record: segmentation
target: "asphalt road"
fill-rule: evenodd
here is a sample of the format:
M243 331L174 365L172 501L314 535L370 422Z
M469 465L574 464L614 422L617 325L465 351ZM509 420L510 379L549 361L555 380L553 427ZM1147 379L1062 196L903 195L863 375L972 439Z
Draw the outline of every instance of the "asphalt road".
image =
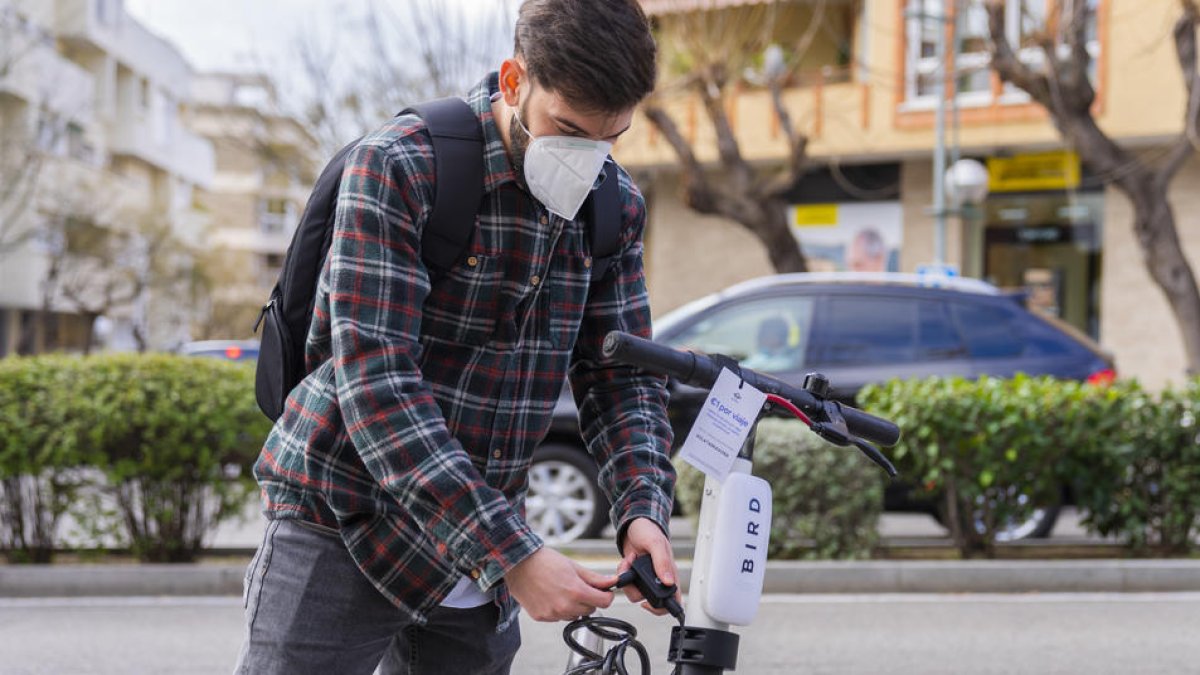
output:
M1097 595L831 596L767 596L756 624L744 632L738 673L773 675L808 673L960 674L965 673L1156 673L1200 673L1200 594ZM106 675L230 673L241 639L241 604L237 598L133 598L65 600L0 600L0 674ZM517 675L558 675L566 664L567 652L561 641L561 624L539 624L523 622L524 646L513 671ZM670 672L664 663L670 624L622 601L609 615L635 621L660 673Z

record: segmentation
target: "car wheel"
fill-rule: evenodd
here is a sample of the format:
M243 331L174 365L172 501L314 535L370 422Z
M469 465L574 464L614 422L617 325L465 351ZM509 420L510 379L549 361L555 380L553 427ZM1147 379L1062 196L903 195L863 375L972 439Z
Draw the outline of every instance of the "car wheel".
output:
M997 530L995 541L1001 543L1027 539L1038 539L1050 537L1061 510L1061 502L1036 506L1028 518L1007 523ZM985 529L982 522L982 510L959 515L969 519L968 523L965 519L963 524L964 530L971 529L978 533L982 534ZM949 529L948 520L942 509L938 508L934 515L941 524Z
M583 538L594 538L600 535L608 523L609 503L597 486L598 470L591 456L581 448L558 445L545 445L536 449L529 475L529 487L526 499L526 520L547 545L559 545Z

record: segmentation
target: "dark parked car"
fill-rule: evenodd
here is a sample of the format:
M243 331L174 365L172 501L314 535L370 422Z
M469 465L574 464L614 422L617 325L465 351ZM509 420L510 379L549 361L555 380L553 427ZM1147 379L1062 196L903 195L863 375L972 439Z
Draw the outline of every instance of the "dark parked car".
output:
M214 358L238 362L252 362L258 359L260 345L257 340L211 340L186 343L179 350L180 355Z
M1084 334L1057 320L1028 312L1020 295L1006 294L983 282L969 279L948 280L932 288L915 275L838 273L781 275L748 281L682 307L655 322L655 340L675 347L729 355L749 367L799 385L807 372L819 371L830 377L836 397L851 404L863 385L895 378L919 378L931 376L1011 376L1019 372L1077 380L1108 381L1115 377L1113 358ZM575 409L568 393L557 406L554 426L538 453L531 475L528 514L532 526L551 543L598 535L607 523L608 505L596 487L596 468L581 445ZM670 413L678 445L685 438L705 392L672 383ZM1047 504L1028 522L1014 523L1006 538L1048 536L1057 516L1058 504ZM888 490L886 509L933 512L933 504L911 502L903 485Z

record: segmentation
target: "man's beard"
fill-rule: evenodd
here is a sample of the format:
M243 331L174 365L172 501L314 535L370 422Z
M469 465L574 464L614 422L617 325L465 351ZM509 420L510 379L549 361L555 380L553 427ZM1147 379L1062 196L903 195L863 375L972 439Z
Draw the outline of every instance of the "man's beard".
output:
M525 155L530 143L529 136L518 121L518 117L515 113L510 120L509 136L511 149L510 154L510 160L517 177L523 180L523 172L525 160ZM528 125L527 112L527 102L519 107L519 116L521 121Z

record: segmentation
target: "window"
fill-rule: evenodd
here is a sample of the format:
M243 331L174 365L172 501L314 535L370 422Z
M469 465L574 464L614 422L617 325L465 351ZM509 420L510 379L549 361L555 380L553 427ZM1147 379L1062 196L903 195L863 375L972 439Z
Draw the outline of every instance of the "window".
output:
M260 275L259 282L262 287L269 287L275 284L279 277L283 267L285 255L281 254L265 254L260 257Z
M1024 353L1028 356L1060 356L1073 355L1079 351L1078 347L1065 335L1039 319L1033 317L1029 317L1019 325L1019 330L1024 342Z
M96 0L95 9L98 22L102 25L111 27L118 25L123 9L123 5L122 0Z
M818 361L823 365L862 365L906 363L916 361L917 303L910 299L891 297L871 297L831 296L828 303L827 325L822 326L822 347Z
M906 99L910 101L931 97L936 94L937 80L942 70L937 58L937 49L938 31L944 29L944 9L942 0L909 0L905 17L907 30L906 71Z
M917 361L933 361L964 357L967 351L948 311L946 304L942 302L924 301L918 304L918 334Z
M714 354L724 354L742 362L746 367L766 373L793 371L803 367L815 301L810 297L770 297L717 308L675 337L666 341L672 346Z
M962 17L957 19L956 25L960 32L956 35L957 57L955 72L956 82L956 91L961 99L971 100L972 95L983 100L991 99L991 72L989 67L990 57L988 46L989 40L989 27L987 10L981 2L970 2L960 6L963 13Z
M1017 357L1023 353L1023 345L1015 331L1013 312L999 306L956 304L954 310L958 324L967 343L968 351L971 357L984 359Z
M260 200L260 212L259 216L260 230L265 235L288 235L295 226L296 216L296 210L293 203L285 199L272 198Z
M949 4L941 0L909 0L906 7L905 97L907 101L928 104L936 99L938 78L944 74L937 57L938 30L950 29L954 37L957 55L954 65L955 87L961 104L984 105L992 102L992 76L990 67L988 14L984 0L965 0L956 5L961 16L948 16ZM1033 37L1045 28L1047 0L1005 0L1007 38L1021 60L1035 67L1042 67L1045 60L1044 52L1034 44ZM1088 50L1092 57L1091 73L1094 80L1099 47L1096 13L1100 0L1063 0L1065 13L1069 13L1074 2L1087 2L1090 12L1088 27ZM1022 102L1028 100L1028 95L1011 85L1004 85L1003 101ZM952 18L955 26L948 25Z

